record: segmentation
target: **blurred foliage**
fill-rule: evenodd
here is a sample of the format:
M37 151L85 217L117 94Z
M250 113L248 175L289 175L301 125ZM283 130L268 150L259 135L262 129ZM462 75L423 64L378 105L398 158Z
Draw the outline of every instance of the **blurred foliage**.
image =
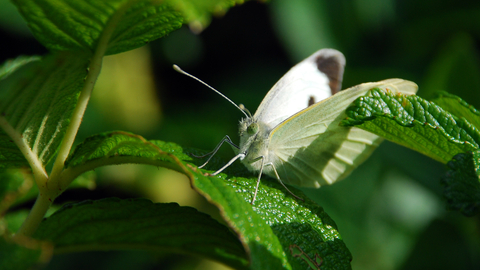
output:
M108 121L116 124L118 129L127 130L141 134L146 132L153 127L157 125L160 119L160 112L161 108L155 93L155 81L154 83L150 52L147 47L141 47L137 49L119 54L108 56L104 58L101 74L95 86L98 90L94 90L92 100L95 102L101 116Z
M233 8L223 16L214 19L208 28L196 35L184 27L149 45L151 56L143 49L105 59L104 73L110 72L111 82L100 80L80 130L78 142L91 134L117 129L136 129L148 138L175 142L182 145L210 150L227 133L237 142L237 122L242 115L226 101L201 85L173 71L170 66L175 63L221 91L237 103L242 103L253 112L269 88L294 64L320 48L333 47L342 51L347 59L343 88L365 82L398 77L416 82L419 86L419 95L430 99L436 91L444 90L459 96L480 109L480 63L479 59L480 31L480 2L472 0L430 0L424 1L404 0L332 1L320 0L273 0L267 4L252 2ZM318 202L335 221L346 244L353 256L352 269L480 269L480 219L478 215L470 218L446 210L440 180L446 169L440 163L401 147L385 141L374 154L347 179L319 190L303 189L305 193ZM173 178L170 172L162 169L128 166L127 170L111 167L98 170L97 191L71 190L59 197L58 202L109 196L128 197L146 197L156 201L175 201L183 205L192 205L205 212L214 212L212 206L206 205L202 199L192 200L184 199L188 185L183 175ZM74 262L84 263L90 260L97 260L99 269L131 269L134 260L136 269L152 269L159 263L167 269L215 269L196 259L186 260L184 255L168 256L128 252L109 252L54 256L47 269L63 269ZM7 0L0 0L2 61L20 54L41 54L46 51L35 39L26 37L24 23L11 23L17 16ZM226 146L219 154L227 159L233 153ZM134 101L131 94L145 91L141 100ZM99 92L114 91L104 99ZM167 185L164 178L171 179ZM156 97L151 96L154 88ZM142 111L150 112L142 116Z

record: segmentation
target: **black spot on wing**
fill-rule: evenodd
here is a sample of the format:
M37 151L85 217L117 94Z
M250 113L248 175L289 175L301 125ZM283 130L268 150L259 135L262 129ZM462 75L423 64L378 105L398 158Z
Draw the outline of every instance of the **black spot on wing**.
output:
M329 54L321 54L316 58L316 62L318 70L326 74L329 80L329 86L331 90L332 96L336 93L341 90L345 60L342 54L333 54L327 53Z
M312 105L316 103L315 97L314 96L310 96L308 102L307 107Z

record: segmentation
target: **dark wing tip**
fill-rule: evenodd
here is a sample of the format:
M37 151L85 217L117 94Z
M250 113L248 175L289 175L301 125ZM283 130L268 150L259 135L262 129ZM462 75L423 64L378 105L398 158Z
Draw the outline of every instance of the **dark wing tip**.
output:
M319 51L317 56L315 60L318 70L326 74L329 80L329 86L331 90L332 96L336 93L341 90L341 88L345 63L346 61L344 55L340 52L336 50L332 49L324 49Z

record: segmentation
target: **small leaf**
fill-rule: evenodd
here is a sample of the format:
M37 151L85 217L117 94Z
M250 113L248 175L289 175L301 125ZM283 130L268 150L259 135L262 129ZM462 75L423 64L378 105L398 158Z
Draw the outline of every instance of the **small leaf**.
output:
M156 204L144 199L123 200L112 198L95 201L87 201L65 206L42 222L35 236L40 239L47 239L54 243L56 252L65 252L94 250L123 249L173 250L207 257L237 268L245 268L247 261L245 252L240 242L228 229L207 215L189 207L181 207L175 203L165 204Z
M459 119L432 102L427 101L417 96L410 96L396 95L376 89L371 91L368 95L357 99L347 110L348 118L342 121L342 125L350 126L354 125L383 137L391 141L410 148L446 164L456 154L477 149L480 141L480 134L477 129L464 118Z
M432 101L436 104L443 108L444 110L449 112L459 118L463 117L469 122L473 124L477 129L480 128L480 111L476 110L473 106L469 104L459 97L454 95L447 92L442 91L442 92L437 93L437 97Z
M472 216L480 212L480 184L479 180L480 172L480 150L475 150L477 151L466 153L462 153L455 156L447 165L449 169L446 174L442 179L442 183L445 188L444 195L447 200L449 208L453 210L457 210L467 216Z
M138 1L130 0L110 0L106 1L80 0L13 0L17 7L27 22L34 36L45 46L51 50L80 50L93 52L102 42L106 42L107 49L106 54L115 54L142 46L149 42L159 38L180 27L183 19L177 11L163 1L142 0ZM101 41L103 35L107 35L107 40Z
M19 68L28 63L31 62L35 61L40 60L40 57L36 56L20 56L14 59L9 60L5 61L1 67L0 65L0 80L12 73Z
M206 28L209 24L212 18L212 14L217 15L222 15L226 13L229 8L237 4L243 4L246 0L168 0L176 9L182 13L186 23L189 23L191 29L195 32L199 32Z
M0 168L27 166L26 155L31 163L39 163L39 166L45 166L51 159L57 150L69 122L87 73L88 58L79 53L72 54L62 53L48 56L39 61L31 62L23 66L0 82L0 146L2 150L0 157Z
M303 195L298 190L291 188L295 194L304 198L305 202L299 201L286 193L285 189L275 180L263 179L260 184L257 199L254 206L250 205L256 184L256 177L246 173L244 167L238 174L247 175L251 178L235 177L227 177L223 173L219 176L207 176L191 162L201 162L201 160L192 158L180 147L172 143L167 143L159 141L147 141L139 136L123 132L111 132L88 138L75 149L66 161L66 168L63 174L70 177L77 175L84 171L109 164L138 163L161 166L176 170L187 175L190 179L194 189L219 208L221 214L231 228L238 234L250 257L251 269L304 269L308 267L307 263L300 258L295 258L291 253L289 247L296 244L301 249L311 258L323 258L322 269L350 269L351 255L342 240L334 222L321 208ZM227 174L236 168L226 169ZM192 150L191 153L199 154L198 150ZM211 161L209 165L216 163Z
M5 270L17 270L30 269L36 265L43 264L49 261L51 257L53 248L50 243L35 240L30 238L17 236L14 239L6 235L0 235L0 252L1 256L0 263L0 269Z

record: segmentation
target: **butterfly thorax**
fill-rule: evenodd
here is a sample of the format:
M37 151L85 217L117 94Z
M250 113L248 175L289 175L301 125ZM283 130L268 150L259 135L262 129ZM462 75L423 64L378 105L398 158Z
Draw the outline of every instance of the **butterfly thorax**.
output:
M268 155L269 135L271 130L272 129L265 124L261 122L256 121L256 119L248 117L249 118L242 119L239 126L240 144L240 153L245 154L245 158L242 159L242 163L251 171L260 171L261 161L258 157L264 156L268 161Z

